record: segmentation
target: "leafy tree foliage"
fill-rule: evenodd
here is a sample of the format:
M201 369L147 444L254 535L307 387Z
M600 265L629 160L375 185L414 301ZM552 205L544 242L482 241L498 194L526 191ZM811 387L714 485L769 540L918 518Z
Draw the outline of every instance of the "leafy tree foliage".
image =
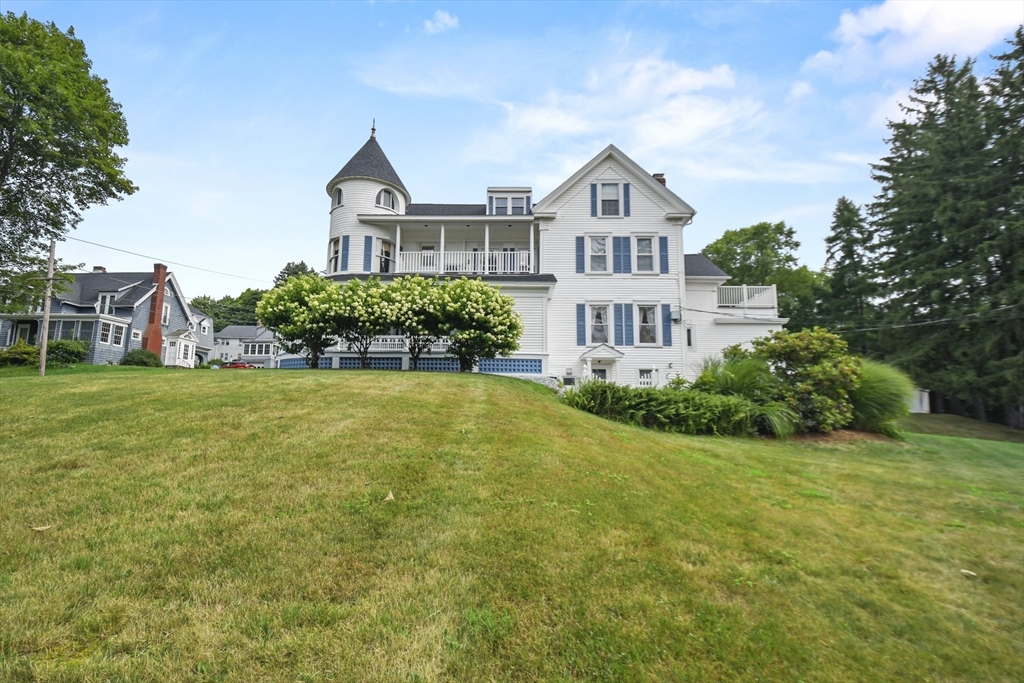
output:
M343 303L339 285L317 275L313 274L290 278L282 285L264 294L256 307L256 313L262 324L277 334L283 348L289 353L304 355L310 368L317 368L320 358L327 349L336 344L340 313Z
M523 330L521 319L514 310L514 300L480 279L462 279L446 281L441 292L443 328L449 339L448 355L456 357L463 372L471 371L480 359L511 355L520 347L518 343Z
M395 326L405 334L412 370L417 370L420 357L432 347L443 335L444 320L442 314L441 296L442 284L437 278L426 279L418 275L397 278L389 288L392 303Z
M335 333L349 345L359 356L361 368L369 368L369 351L374 338L389 331L394 325L395 318L389 293L390 288L383 285L379 278L371 277L364 281L357 278L350 279L340 290L339 307L335 316Z
M228 295L218 299L203 295L192 299L190 303L207 315L211 316L214 322L214 330L218 332L228 325L250 325L257 324L258 319L256 308L258 303L267 290L255 289L247 289L236 297Z
M795 236L795 230L784 223L761 222L745 228L726 231L721 237L704 248L701 252L731 276L730 284L765 285L776 284L778 293L780 315L791 318L796 327L814 323L818 303L827 287L827 277L798 264L795 252L801 245Z
M0 201L0 284L13 288L29 284L18 277L40 271L37 257L48 247L49 239L60 239L80 223L85 208L134 193L137 189L123 173L124 159L113 150L128 144L127 126L120 107L111 96L106 81L91 72L91 64L82 41L75 38L73 28L64 33L53 23L45 24L10 12L0 16Z
M303 261L299 262L289 262L275 277L273 281L275 287L281 285L290 277L297 277L303 275L312 274L316 272Z
M889 154L873 167L873 176L881 185L881 193L869 208L877 241L878 277L884 298L882 321L893 327L885 334L885 358L908 370L918 383L950 396L974 398L975 417L986 418L986 402L1020 405L1024 339L1019 308L1024 300L1024 265L1021 253L1022 178L1022 101L1024 41L1018 29L1010 52L999 57L998 72L983 85L975 78L971 59L961 64L947 55L934 58L924 78L916 81L904 110L905 120L890 122Z

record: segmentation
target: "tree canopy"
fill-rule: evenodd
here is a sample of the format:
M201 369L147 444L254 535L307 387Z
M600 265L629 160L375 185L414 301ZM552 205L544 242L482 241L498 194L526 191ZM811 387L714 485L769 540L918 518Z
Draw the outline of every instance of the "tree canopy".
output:
M55 26L9 12L0 17L0 204L0 278L16 279L17 274L39 270L39 257L51 239L61 239L81 222L84 209L134 193L138 189L122 172L126 160L114 151L128 144L128 129L119 104L113 100L106 81L93 73L83 42L75 37L73 27L65 33Z
M290 277L295 277L303 275L316 273L303 261L298 262L288 262L284 268L275 276L273 281L275 287L281 285Z

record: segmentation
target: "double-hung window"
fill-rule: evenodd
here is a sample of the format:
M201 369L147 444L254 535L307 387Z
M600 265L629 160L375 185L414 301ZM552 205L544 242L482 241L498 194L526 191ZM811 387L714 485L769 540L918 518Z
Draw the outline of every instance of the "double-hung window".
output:
M606 305L590 305L590 344L600 344L609 342L610 324L610 306Z
M209 333L209 329L208 324L204 323L202 324L201 325L201 334L205 335Z
M112 326L111 323L106 322L102 322L101 325L99 342L105 344L109 344L111 336L111 330Z
M330 241L329 260L329 272L337 272L339 264L340 242L340 238L336 238Z
M636 272L655 272L654 237L635 237L636 247Z
M638 343L642 345L658 345L658 339L657 310L657 305L637 305L638 334Z
M99 295L99 313L102 314L112 315L114 312L114 302L116 298L116 293L105 293Z
M620 216L620 185L617 183L602 183L600 186L600 216Z
M610 238L605 235L600 237L589 237L589 244L588 257L589 263L589 272L605 273L609 271L608 247Z
M508 197L494 197L494 215L508 215Z
M120 325L113 325L113 346L122 346L124 338L125 327Z
M525 197L513 197L511 200L512 204L511 209L511 215L525 215Z
M165 303L163 306L161 321L162 325L170 325L170 305Z

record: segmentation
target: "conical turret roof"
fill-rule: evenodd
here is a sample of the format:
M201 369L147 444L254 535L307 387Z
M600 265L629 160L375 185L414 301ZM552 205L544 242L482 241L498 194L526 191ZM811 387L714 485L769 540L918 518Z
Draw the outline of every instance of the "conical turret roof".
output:
M405 196L407 204L412 200L409 193L381 148L373 134L369 139L331 180L327 186L327 193L331 194L333 188L341 179L359 177L379 180L392 185L401 190Z

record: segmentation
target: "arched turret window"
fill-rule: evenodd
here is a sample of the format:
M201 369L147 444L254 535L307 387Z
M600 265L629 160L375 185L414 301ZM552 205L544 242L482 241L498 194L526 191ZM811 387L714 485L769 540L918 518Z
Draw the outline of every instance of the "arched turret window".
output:
M396 210L396 206L394 193L386 189L380 191L377 196L376 201L377 206L379 206L393 210Z
M334 199L335 206L340 206L343 202L343 193L341 188L335 188Z

